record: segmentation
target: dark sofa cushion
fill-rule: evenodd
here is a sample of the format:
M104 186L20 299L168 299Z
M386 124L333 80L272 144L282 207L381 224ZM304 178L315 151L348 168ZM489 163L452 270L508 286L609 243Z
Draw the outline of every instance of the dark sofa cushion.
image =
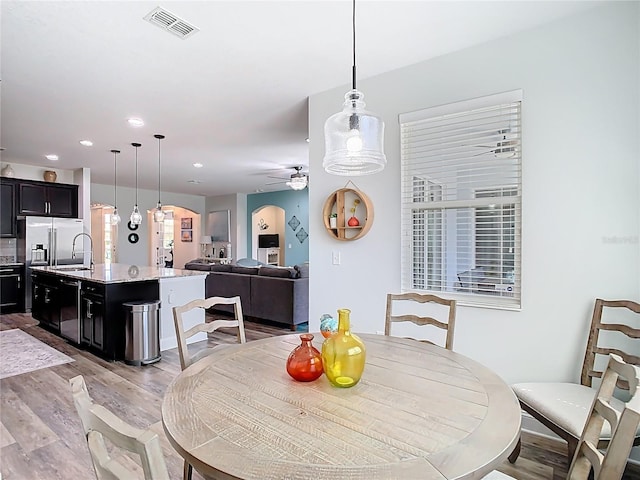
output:
M210 271L210 265L201 263L189 263L185 265L185 269L203 271Z
M309 264L310 263L306 262L305 263L296 265L293 267L295 268L297 272L297 277L295 278L308 278L309 276Z
M210 267L210 271L217 272L231 272L231 267L233 267L229 264L211 264Z
M259 268L257 267L244 267L236 265L231 265L231 272L234 273L253 275L257 275L258 273Z
M265 266L261 266L257 275L270 277L289 278L298 278L298 272L292 267L285 267Z

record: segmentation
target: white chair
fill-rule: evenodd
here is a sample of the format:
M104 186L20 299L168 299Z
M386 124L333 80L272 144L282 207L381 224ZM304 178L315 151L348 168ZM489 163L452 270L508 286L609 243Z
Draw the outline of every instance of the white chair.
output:
M77 376L69 380L72 391L74 403L82 423L93 465L98 480L131 480L135 478L137 473L111 457L104 440L105 436L116 447L139 455L145 480L170 480L157 433L147 430L143 430L130 426L104 407L93 403L90 397L83 376Z
M234 297L212 297L205 299L196 299L182 306L173 308L174 322L176 333L180 360L182 371L200 359L212 353L214 349L208 348L201 350L192 356L189 353L187 345L187 339L201 332L211 333L219 328L232 327L238 327L238 334L237 338L239 343L246 343L246 339L244 325L241 303L239 295ZM218 304L234 305L234 320L219 319L195 325L186 331L184 329L183 315L188 312L195 309L201 309L206 310Z
M212 297L205 299L196 299L182 306L173 308L174 322L178 346L181 368L183 370L202 358L214 352L216 348L222 347L222 345L212 348L206 348L199 351L192 356L189 352L187 345L187 339L201 332L211 333L219 328L234 327L238 328L237 338L239 343L246 344L246 338L240 296L234 297ZM208 322L198 324L185 331L184 326L183 315L192 310L197 309L201 309L206 310L218 304L234 305L234 320L219 319ZM185 459L184 466L184 480L190 480L192 477L192 467Z
M633 343L640 339L640 329L632 326L634 320L640 320L640 303L626 300L612 301L597 299L595 303L589 335L581 375L581 383L543 382L522 383L511 385L523 409L544 425L566 441L568 445L568 462L572 459L587 420L590 407L597 391L593 386L593 379L602 376L603 366L606 366L607 356L611 353L618 354L628 363L640 366L640 355L630 353ZM599 442L599 448L605 447L612 435L606 424ZM508 459L513 463L519 454L520 441ZM635 445L640 445L640 428L634 440ZM607 323L603 322L603 311L606 307ZM618 385L623 389L628 388L623 381ZM613 403L621 407L621 403L614 399Z
M456 311L456 301L444 299L434 295L413 293L406 293L404 294L387 294L385 326L385 335L391 335L391 323L410 322L420 326L427 325L431 325L446 331L445 349L453 350L453 346ZM411 314L405 315L393 315L393 307L399 302L433 303L448 307L447 318L441 320L428 316L419 316Z
M640 427L640 367L626 363L618 355L610 354L608 363L602 378L602 382L592 403L587 422L579 441L566 480L587 480L592 470L594 480L620 480L624 473L628 457L633 446L636 433ZM613 397L613 393L619 382L619 377L624 378L632 397L620 407ZM605 424L612 434L603 454L598 446ZM495 471L484 477L485 480L501 480L512 479L511 476Z

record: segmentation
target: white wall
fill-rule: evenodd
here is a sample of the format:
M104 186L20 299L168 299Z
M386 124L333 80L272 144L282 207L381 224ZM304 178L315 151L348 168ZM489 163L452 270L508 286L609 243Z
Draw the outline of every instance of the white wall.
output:
M320 214L324 200L333 191L344 186L347 179L326 174L322 169L325 120L340 109L348 85L310 97L310 213L310 256L310 331L317 331L321 314L344 306L352 309L352 325L355 331L374 332L383 330L386 292L400 292L400 155L398 114L514 89L523 89L523 209L522 246L523 306L521 311L459 307L454 349L486 365L510 382L545 380L578 380L594 298L640 298L640 246L638 242L640 218L639 125L640 88L639 3L614 3L552 24L358 82L370 110L383 116L386 123L385 146L388 163L382 174L352 179L372 200L375 212L374 226L366 236L354 242L337 242L325 232ZM332 265L332 251L341 253L341 265Z
M158 198L158 191L138 189L138 205L144 221L135 232L139 235L139 241L135 244L128 243L127 237L131 232L126 226L135 201L135 189L127 187L117 187L118 209L123 222L119 225L118 244L118 263L141 265L147 265L149 256L148 252L149 224L146 212L155 208ZM162 192L161 199L163 204L183 207L198 213L202 215L205 209L205 198L201 196ZM101 203L109 205L113 205L114 193L113 185L94 184L91 187L91 203Z

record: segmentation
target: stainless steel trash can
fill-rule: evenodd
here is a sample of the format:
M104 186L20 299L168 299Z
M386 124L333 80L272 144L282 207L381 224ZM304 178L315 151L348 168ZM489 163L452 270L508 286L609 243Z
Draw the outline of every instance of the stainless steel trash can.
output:
M159 340L159 318L160 300L156 301L140 301L128 302L123 304L126 313L125 338L125 363L138 366L158 362L161 358Z

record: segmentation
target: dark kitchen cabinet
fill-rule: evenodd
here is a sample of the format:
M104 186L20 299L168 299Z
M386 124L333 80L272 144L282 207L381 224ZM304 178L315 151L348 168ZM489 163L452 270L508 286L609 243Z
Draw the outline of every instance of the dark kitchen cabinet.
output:
M45 182L27 181L19 181L17 191L18 202L17 215L49 216L73 218L77 218L78 214L78 186L67 184L53 184Z
M24 286L23 275L24 268L22 265L10 266L0 265L0 313L9 313L22 311L24 301L23 284Z
M81 291L80 311L81 325L81 342L92 348L103 351L105 346L104 340L105 336L105 300L103 296L97 293L92 293L90 287L88 292L85 285Z
M40 322L42 326L56 333L60 332L60 310L58 280L54 276L39 274L32 274L32 309L31 311L32 317Z
M0 237L16 237L16 185L14 181L5 179L2 179L0 186Z

